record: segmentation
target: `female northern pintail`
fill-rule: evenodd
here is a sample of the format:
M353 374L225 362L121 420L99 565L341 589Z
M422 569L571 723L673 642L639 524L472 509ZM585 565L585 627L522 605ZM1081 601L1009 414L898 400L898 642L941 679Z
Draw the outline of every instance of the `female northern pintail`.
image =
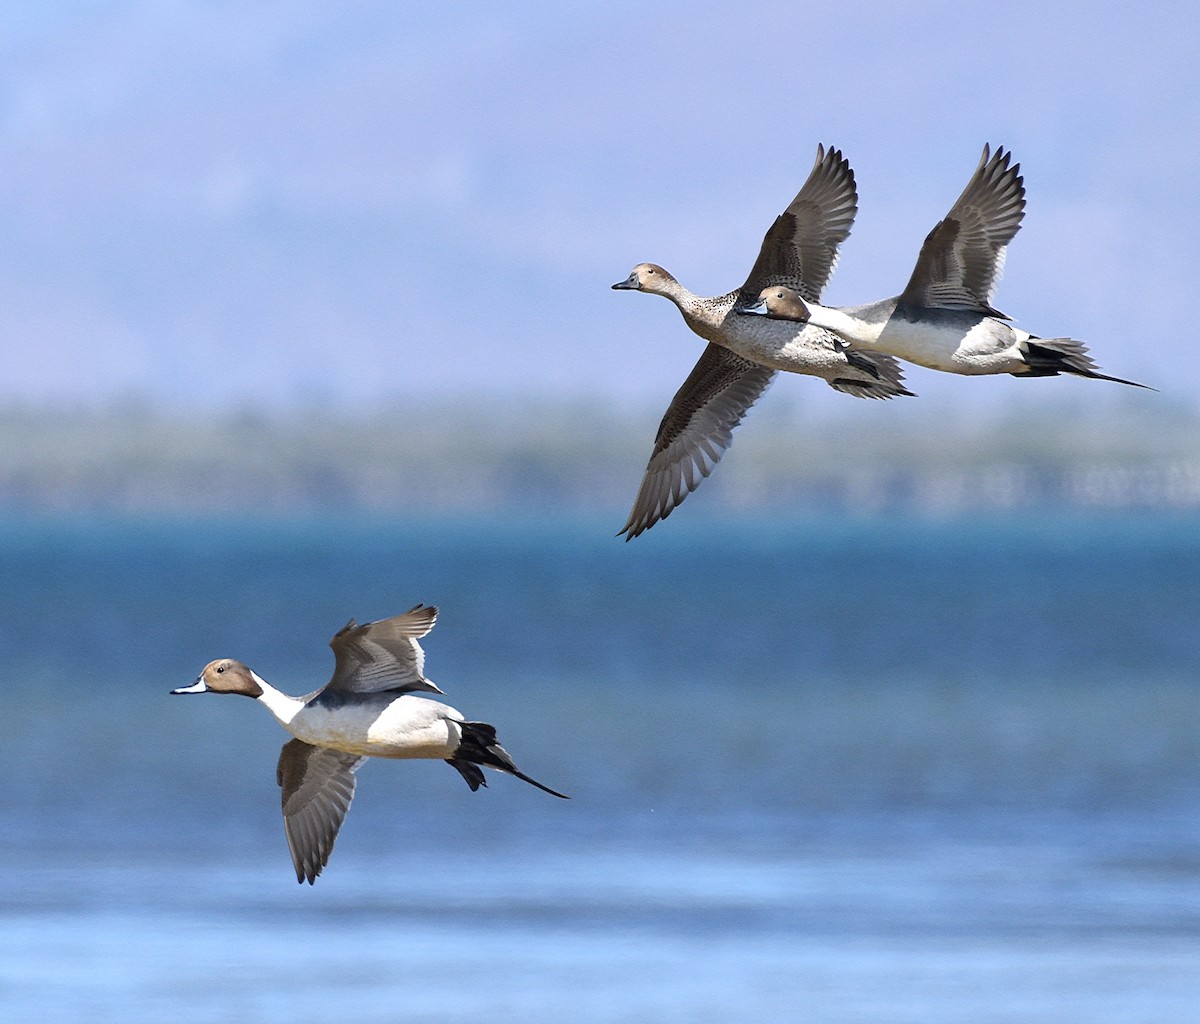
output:
M702 297L693 294L659 265L644 263L637 265L627 279L611 287L664 295L679 308L688 326L709 343L692 372L675 395L659 427L653 451L629 518L620 533L630 540L669 515L712 470L732 441L731 432L780 370L821 377L837 390L862 398L885 398L912 394L902 386L903 372L891 356L856 351L830 332L814 327L796 328L783 323L733 315L743 302L751 302L767 286L786 285L813 301L820 295L836 263L838 246L848 236L858 207L853 171L839 151L819 146L814 167L797 196L767 232L757 259L744 285L722 296Z
M1008 373L1017 376L1049 376L1065 373L1145 387L1134 382L1100 373L1083 343L1069 338L1041 338L1003 322L1010 319L990 304L1004 265L1006 247L1018 230L1024 214L1025 192L1018 164L1010 164L1010 153L999 148L993 157L985 145L980 163L962 195L926 238L911 278L902 295L873 303L846 307L824 307L797 290L768 286L759 293L759 301L741 312L824 327L857 347L887 353L936 370L970 375Z
M277 768L286 834L298 881L312 884L325 866L355 791L355 773L367 757L444 759L460 772L473 791L487 784L480 765L506 772L552 795L568 798L520 772L497 739L493 725L466 721L460 712L438 701L410 695L416 691L443 692L423 675L424 653L417 640L434 628L438 609L418 605L405 614L359 626L352 620L329 642L335 654L335 671L326 687L299 698L278 691L241 662L225 658L208 663L193 685L172 690L173 695L210 692L241 694L258 700L294 738L283 746Z

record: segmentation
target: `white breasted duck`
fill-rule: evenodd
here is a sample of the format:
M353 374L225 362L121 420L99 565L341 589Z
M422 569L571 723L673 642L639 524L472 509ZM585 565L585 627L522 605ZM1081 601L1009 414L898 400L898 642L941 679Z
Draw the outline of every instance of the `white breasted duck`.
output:
M286 835L298 881L313 883L328 861L335 840L355 793L355 773L367 757L443 759L460 772L473 792L487 783L480 765L506 772L556 797L568 798L520 772L497 739L493 725L468 721L453 707L412 693L443 693L423 675L424 653L418 641L434 627L438 608L418 605L403 615L362 625L351 620L330 642L336 658L333 676L324 688L299 698L275 689L243 663L226 658L210 662L192 685L172 690L173 695L210 692L240 694L258 700L294 738L283 746L277 769Z
M903 371L890 355L858 352L831 333L816 327L795 328L782 322L735 316L738 307L755 301L764 287L783 284L816 301L836 264L838 246L848 236L858 207L853 171L839 150L819 146L814 167L798 195L767 231L758 257L744 285L724 295L704 298L693 294L659 265L637 264L627 279L611 286L666 296L679 308L689 328L709 343L692 372L675 395L659 427L654 447L628 521L620 532L628 541L668 516L711 471L732 442L732 431L779 371L819 376L836 389L861 398L885 398L912 394L902 385Z
M900 296L860 306L824 307L793 288L768 286L759 293L759 301L741 312L823 327L860 349L887 353L936 370L969 375L1006 373L1026 377L1052 376L1064 373L1142 387L1146 386L1101 373L1082 342L1068 338L1041 338L1004 322L1010 319L990 304L1004 265L1006 248L1020 227L1025 207L1025 191L1019 164L1011 164L1011 154L1000 147L993 156L986 144L978 167L959 199L927 236L909 282Z

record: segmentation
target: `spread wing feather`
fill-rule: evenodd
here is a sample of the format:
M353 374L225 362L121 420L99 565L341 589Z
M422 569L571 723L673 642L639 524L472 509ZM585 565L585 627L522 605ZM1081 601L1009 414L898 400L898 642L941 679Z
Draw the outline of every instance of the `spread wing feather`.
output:
M312 884L328 862L336 838L353 798L356 785L354 773L366 758L361 756L309 744L294 738L283 746L277 768L277 782L282 789L282 805L285 831L298 882L307 881Z
M424 653L417 640L433 629L438 611L437 607L418 605L402 615L361 625L352 620L331 639L330 645L335 655L335 671L324 692L336 694L388 692L401 693L417 691L439 693L443 692L423 676Z
M857 210L857 191L853 172L840 150L819 146L815 162L808 178L794 199L766 233L759 255L741 291L744 301L755 301L764 287L785 285L794 289L806 300L817 302L835 266L839 246L849 235Z
M999 147L993 157L985 145L979 165L964 191L944 219L935 226L925 240L911 278L899 299L902 304L922 308L940 308L965 310L1003 317L991 304L996 285L1002 275L1006 248L1019 229L1025 210L1025 191L1019 164L1011 164L1011 153Z
M732 441L732 430L769 385L776 371L746 359L711 342L673 399L660 424L652 454L627 522L620 532L630 540L669 515L712 470Z

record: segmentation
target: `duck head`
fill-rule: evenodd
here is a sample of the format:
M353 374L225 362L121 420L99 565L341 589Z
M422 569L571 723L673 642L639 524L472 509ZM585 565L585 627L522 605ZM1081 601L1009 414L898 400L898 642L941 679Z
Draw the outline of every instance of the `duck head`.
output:
M260 697L264 691L258 677L245 665L233 659L219 659L211 662L206 666L193 684L171 690L170 694L187 694L211 692L239 694L255 698Z
M756 302L751 305L739 309L739 313L765 316L772 319L786 320L804 323L809 320L810 312L803 300L795 290L784 286L771 286L762 290Z
M615 290L636 290L661 294L677 283L673 276L660 266L650 263L641 263L634 267L627 279L610 286Z

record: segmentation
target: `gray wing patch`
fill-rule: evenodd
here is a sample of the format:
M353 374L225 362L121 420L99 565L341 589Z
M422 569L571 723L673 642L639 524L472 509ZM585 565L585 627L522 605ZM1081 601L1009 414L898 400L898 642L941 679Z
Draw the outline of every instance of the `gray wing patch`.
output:
M1019 229L1025 210L1025 190L1019 164L1011 164L1011 154L1000 147L992 157L989 147L985 145L979 165L964 191L944 219L935 226L925 240L912 275L900 299L901 304L915 307L956 309L1003 317L990 303L1003 271L1006 248Z
M323 692L336 694L390 692L398 694L416 691L442 693L437 686L423 676L424 652L417 640L433 629L438 612L437 607L418 605L402 615L361 625L352 620L330 640L330 645L336 655L335 672Z
M835 266L839 246L849 235L857 210L857 192L853 171L840 151L819 146L812 171L796 197L766 233L759 255L741 291L746 301L754 301L765 286L784 285L793 288L806 300L817 302Z
M748 360L711 342L673 399L659 427L654 448L628 520L618 535L630 540L665 518L706 478L732 442L732 430L769 385L776 371Z
M354 796L356 784L354 773L367 758L294 740L283 745L277 769L277 782L282 789L282 806L285 831L298 882L307 881L312 884L328 862L338 833Z

